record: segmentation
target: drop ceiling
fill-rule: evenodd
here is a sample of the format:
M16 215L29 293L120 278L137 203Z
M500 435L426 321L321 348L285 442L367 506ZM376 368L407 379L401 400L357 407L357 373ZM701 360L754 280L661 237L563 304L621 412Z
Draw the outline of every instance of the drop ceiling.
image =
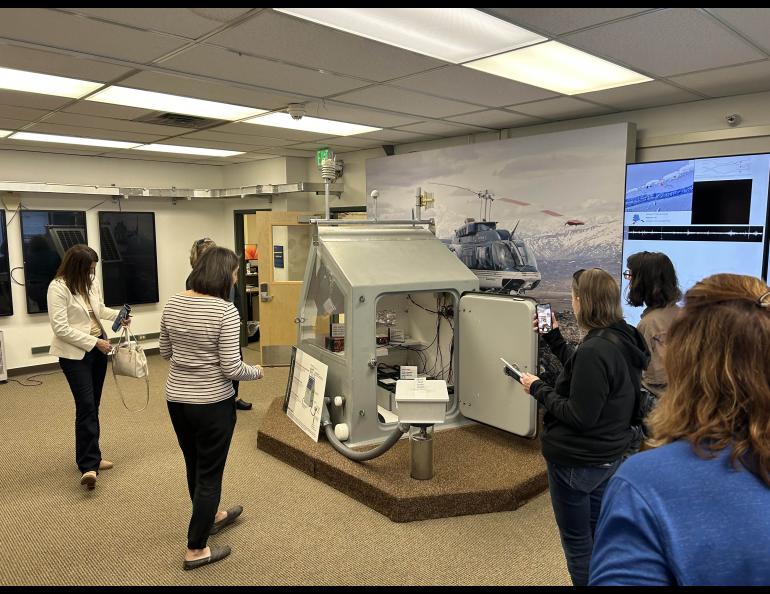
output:
M198 130L136 122L151 111L21 92L0 91L0 129L243 151L242 155L221 159L180 155L138 154L134 151L43 144L0 139L0 150L22 150L223 165L283 156L312 156L317 147L330 146L341 153L362 149L541 124L549 122L770 90L770 8L501 8L480 10L653 78L651 82L570 97L448 63L262 8L0 8L0 66L271 110L282 109L289 103L304 103L308 115L383 128L349 138L232 122Z

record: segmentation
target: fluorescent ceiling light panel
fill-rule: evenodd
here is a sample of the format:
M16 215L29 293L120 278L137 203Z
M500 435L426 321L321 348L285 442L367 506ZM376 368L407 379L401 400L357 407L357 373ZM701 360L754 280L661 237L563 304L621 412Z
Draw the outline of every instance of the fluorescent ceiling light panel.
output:
M233 121L265 113L265 110L242 106L149 91L117 86L112 86L86 99L92 101L146 109L156 111L164 111L195 116Z
M544 41L542 36L472 8L275 8L274 10L360 36L432 57L454 63L459 63Z
M572 95L597 91L650 81L650 78L592 55L554 41L544 43L471 62L463 65L474 69L567 95Z
M0 67L0 89L44 94L72 98L79 98L90 93L103 86L103 83L94 82L31 72Z
M293 119L288 113L276 112L246 120L244 123L254 124L298 130L338 136L348 136L381 130L381 128L367 126L313 117L305 116L298 120Z
M16 140L36 141L63 144L67 144L104 147L110 148L125 149L137 147L139 143L124 142L99 139L76 137L34 133L24 132L18 132L13 134L10 138Z
M137 150L149 151L153 152L174 153L196 155L218 157L226 157L243 154L243 152L204 148L180 146L161 144L149 144L145 145L131 147Z
M0 138L4 138L12 133L12 131L4 130L0 130Z

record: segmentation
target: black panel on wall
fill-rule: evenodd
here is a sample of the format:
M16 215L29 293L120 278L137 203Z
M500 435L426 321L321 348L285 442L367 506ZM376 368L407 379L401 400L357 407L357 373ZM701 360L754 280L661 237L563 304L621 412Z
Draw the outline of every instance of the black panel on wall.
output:
M0 209L0 316L13 315L10 272L10 266L7 235L5 211Z
M67 249L78 244L87 244L87 235L84 211L35 210L22 210L20 215L26 296L28 314L47 312L47 290Z
M154 212L115 212L99 211L99 220L102 276L105 304L109 306L127 304L158 303L159 299Z

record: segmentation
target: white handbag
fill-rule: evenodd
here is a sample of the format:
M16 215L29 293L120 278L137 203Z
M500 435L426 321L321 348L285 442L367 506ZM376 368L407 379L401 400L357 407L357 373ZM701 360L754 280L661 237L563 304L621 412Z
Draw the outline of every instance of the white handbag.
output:
M145 409L149 402L149 370L145 353L128 327L124 327L118 344L111 354L113 375L125 408L132 412L139 412ZM142 408L133 410L126 405L125 398L116 379L118 375L140 379L144 377L146 386L146 402Z

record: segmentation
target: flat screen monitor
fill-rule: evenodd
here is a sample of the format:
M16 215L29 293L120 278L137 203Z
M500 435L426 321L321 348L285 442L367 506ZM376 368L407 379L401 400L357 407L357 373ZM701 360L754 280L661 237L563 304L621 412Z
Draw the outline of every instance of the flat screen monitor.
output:
M100 256L105 304L111 306L130 305L159 302L154 212L105 212L98 212L100 236Z
M22 210L20 214L25 285L27 302L27 310L29 314L47 312L47 292L48 286L53 278L66 251L74 245L87 243L85 212L79 211L39 210Z
M0 316L8 316L13 314L10 271L10 266L5 211L0 209Z
M645 163L628 165L626 179L623 252L623 268L629 255L641 251L662 252L668 255L675 267L683 294L699 280L711 275L724 272L768 278L768 187L770 180L770 153ZM640 319L643 307L635 308L625 303L629 281L622 279L626 321L635 325Z

